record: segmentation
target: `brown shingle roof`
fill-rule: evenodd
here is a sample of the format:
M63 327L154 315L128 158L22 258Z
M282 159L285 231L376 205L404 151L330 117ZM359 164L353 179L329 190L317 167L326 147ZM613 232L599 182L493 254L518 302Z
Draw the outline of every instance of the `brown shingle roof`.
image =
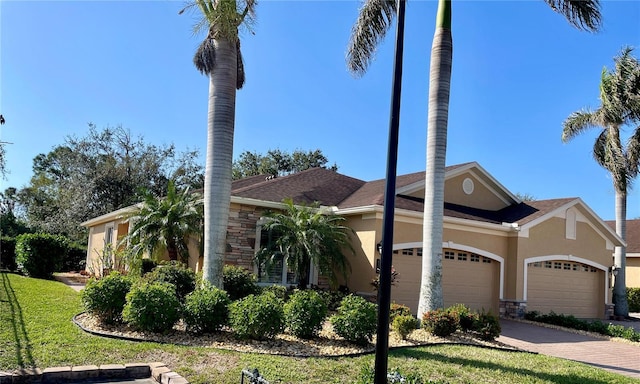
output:
M249 198L275 202L280 202L287 198L291 198L296 204L310 204L318 201L321 205L334 206L338 204L362 186L366 182L322 168L313 168L304 171L281 177L274 178L267 180L263 178L252 183L238 184L239 188L234 184L232 192L233 196Z
M640 253L640 219L626 220L626 240L627 244L626 251L628 253ZM610 226L615 233L615 220L604 221L605 223Z

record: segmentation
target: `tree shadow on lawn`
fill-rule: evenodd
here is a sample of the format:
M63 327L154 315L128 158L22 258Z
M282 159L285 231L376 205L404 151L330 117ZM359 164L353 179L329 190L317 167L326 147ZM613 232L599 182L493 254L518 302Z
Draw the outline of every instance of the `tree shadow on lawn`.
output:
M0 289L0 313L3 313L2 317L0 318L5 325L1 326L4 328L8 321L10 331L13 335L13 342L9 339L8 345L14 344L15 348L16 364L22 368L32 367L36 367L32 354L32 346L26 328L21 306L9 279L6 273L0 273L0 277L2 284L2 289Z
M424 348L418 349L400 349L392 352L393 356L399 358L412 358L420 360L430 360L450 364L457 364L463 366L469 366L490 371L510 372L516 375L532 377L547 382L569 384L607 384L611 381L604 379L596 379L583 376L575 373L561 374L546 373L521 367L512 367L484 360L455 357L451 357L440 353L430 352ZM521 352L513 351L512 353L520 354L530 352Z

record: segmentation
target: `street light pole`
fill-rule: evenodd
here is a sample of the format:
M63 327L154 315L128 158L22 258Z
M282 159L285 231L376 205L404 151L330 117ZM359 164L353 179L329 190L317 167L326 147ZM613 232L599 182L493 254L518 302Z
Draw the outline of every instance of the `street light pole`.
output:
M397 16L398 15L393 76L387 163L384 203L382 239L382 247L380 267L380 284L378 292L378 319L374 380L374 384L387 384L389 323L392 258L396 179L399 127L402 73L405 7L405 0L398 0Z

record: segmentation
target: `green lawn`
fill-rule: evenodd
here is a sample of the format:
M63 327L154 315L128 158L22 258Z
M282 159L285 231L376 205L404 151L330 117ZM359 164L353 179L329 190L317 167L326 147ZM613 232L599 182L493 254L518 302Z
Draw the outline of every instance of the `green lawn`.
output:
M257 368L272 383L356 383L363 367L373 364L373 355L339 358L294 358L240 353L201 347L187 347L153 343L137 343L104 338L85 334L71 322L71 318L82 310L78 293L58 282L26 278L19 275L0 273L0 371L10 371L22 367L37 367L44 368L54 366L161 361L193 383L238 383L242 368ZM579 384L636 383L640 381L613 374L582 364L534 354L501 351L468 346L442 345L391 351L389 358L389 368L398 368L403 372L416 372L426 380L441 383L574 383Z

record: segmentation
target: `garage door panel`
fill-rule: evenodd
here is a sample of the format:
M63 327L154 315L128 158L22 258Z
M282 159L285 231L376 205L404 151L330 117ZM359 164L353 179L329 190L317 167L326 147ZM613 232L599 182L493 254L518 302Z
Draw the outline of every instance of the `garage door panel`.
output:
M602 318L604 309L604 272L588 266L578 263L556 261L552 262L528 264L527 311L538 311L542 313L548 313L552 311L559 314L573 315L580 318Z

